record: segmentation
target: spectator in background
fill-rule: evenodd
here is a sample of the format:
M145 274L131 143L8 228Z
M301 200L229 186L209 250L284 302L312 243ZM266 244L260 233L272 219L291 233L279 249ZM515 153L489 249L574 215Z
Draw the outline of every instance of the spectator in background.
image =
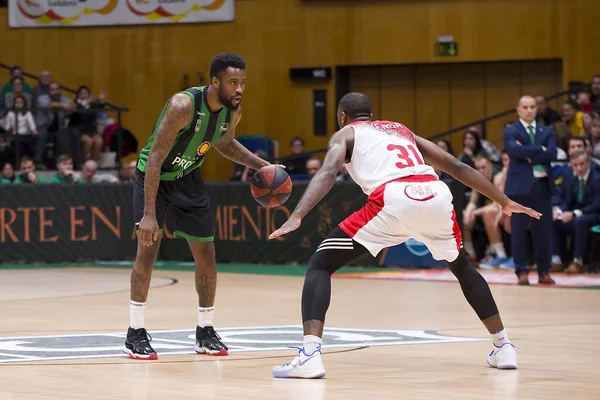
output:
M569 142L568 153L569 157L576 152L585 152L585 141L584 137L580 136L570 137Z
M561 120L554 123L551 127L554 133L557 146L557 160L563 161L567 161L568 157L569 141L572 135L569 129L565 123Z
M591 101L593 105L596 112L600 113L600 75L597 75L592 78L591 89Z
M343 164L341 169L337 176L336 177L336 182L354 182L349 173L347 169L345 164Z
M497 224L498 211L498 207L487 207L486 202L491 202L477 191L473 190L468 204L463 213L464 234L464 249L473 260L478 258L473 244L472 237L475 229L480 230L484 230L490 243L490 247L495 257L482 260L479 264L481 268L487 268L498 267L499 265L508 261L508 257L502 241L501 232ZM484 156L478 156L475 161L477 170L491 182L494 182L498 172L494 170L492 161L488 158Z
M591 141L589 137L585 136L583 137L584 139L585 151L589 158L592 163L597 166L600 166L600 160L593 158L593 154L594 148Z
M3 95L9 92L14 91L13 84L13 79L17 77L19 77L23 80L24 79L21 68L18 66L13 66L10 71L10 78L9 82L4 85L2 89L2 95ZM23 81L23 91L28 94L31 93L31 89L29 85Z
M571 102L568 101L562 104L561 113L563 121L568 127L570 131L573 136L578 136L584 133L583 120L583 113L577 110Z
M580 110L584 112L593 112L594 108L591 102L591 94L586 90L588 89L583 89L578 92L576 96L576 102L579 106Z
M562 262L566 260L565 251L565 233L573 236L573 261L567 269L567 273L582 273L584 257L587 249L590 230L592 226L600 223L600 172L596 169L592 168L589 158L584 151L576 151L570 157L573 174L562 182L561 205L553 207L552 215L554 223L554 248L552 260L552 271L560 272L566 269Z
M582 121L584 129L584 134L589 136L591 133L591 125L592 120L600 118L600 116L595 112L584 112L582 116Z
M97 173L98 166L96 162L92 160L87 160L83 165L81 171L77 174L75 174L75 180L77 181L82 180L86 183L90 184L105 183L115 183L119 181L114 175L108 174Z
M473 168L475 168L475 161L476 157L481 156L488 157L488 153L484 150L479 134L473 130L469 130L464 133L463 138L463 151L458 155L458 159L462 162L468 165Z
M536 100L529 96L524 96L518 101L517 110L520 119L512 125L504 129L504 144L510 159L505 188L505 194L515 201L535 209L542 214L539 220L532 219L528 216L513 214L511 218L511 252L515 262L515 271L520 285L529 285L528 274L528 262L527 235L530 228L533 239L535 259L537 266L540 284L555 284L549 273L551 265L552 239L549 233L552 229L552 196L556 191L552 169L550 163L556 159L556 145L553 132L547 127L537 125L535 119L537 112Z
M600 119L594 119L590 124L590 135L591 143L593 148L592 155L595 158L600 159Z
M306 168L309 179L312 179L321 168L322 167L322 163L320 159L314 158L310 158L306 163Z
M36 124L39 130L39 134L36 145L36 150L35 161L38 168L46 169L43 164L47 141L56 139L56 151L58 154L65 153L73 154L73 152L79 153L79 140L78 133L71 130L67 129L67 118L70 113L75 110L75 104L68 98L61 95L61 87L55 81L49 85L49 95L41 95L38 99L38 111L36 117Z
M33 88L31 94L31 109L35 114L37 110L38 101L39 97L43 95L49 95L49 87L52 82L52 76L51 72L47 70L43 70L40 74L39 81L38 85Z
M562 120L560 115L557 111L553 109L548 105L546 97L540 95L535 98L538 109L536 116L536 122L541 125L548 126L552 126L553 124Z
M499 164L501 156L500 151L490 142L484 139L481 132L481 128L478 126L471 126L467 131L475 134L478 136L482 146L487 156L492 162L495 166Z
M122 182L135 182L136 161L130 161L132 162L122 164L119 173L118 179Z
M66 154L63 154L58 157L57 162L57 168L58 172L47 182L50 183L86 183L82 178L77 178L74 172L73 165L73 160L71 156Z
M306 163L312 157L309 155L299 155L304 152L304 145L305 143L303 139L297 136L292 138L290 142L291 151L291 155L296 157L284 162L284 164L289 175L307 175Z
M23 88L24 80L20 77L15 77L12 81L12 90L3 94L2 99L2 103L0 104L0 108L4 107L3 115L7 115L9 109L14 108L14 102L16 97L22 97L26 99L26 104L30 104L31 97L29 93L24 92Z
M256 170L253 169L246 166L244 166L243 170L240 170L229 180L234 181L249 182L251 181ZM268 155L263 150L259 150L254 152L254 154L264 160L268 160Z
M20 165L20 172L19 176L15 179L14 184L23 184L48 183L47 180L42 177L38 177L38 176L35 170L35 166L32 160L27 157L22 157Z
M35 153L35 145L36 137L39 133L35 124L32 113L28 109L26 100L24 96L18 95L14 100L14 111L10 110L6 118L6 125L5 129L12 135L15 135L16 139L17 153L20 157L24 155L29 157L33 157Z
M81 148L83 160L91 159L95 161L99 161L103 143L102 136L97 132L96 125L96 112L87 110L102 107L97 102L93 101L90 89L87 86L83 85L78 88L75 100L76 108L69 121L69 127L77 129L79 131L82 148Z
M449 140L441 139L436 142L437 146L454 157L456 157L455 156L452 144ZM438 176L440 180L450 180L454 179L453 177L446 173L440 170L435 170L435 171Z
M3 165L3 168L0 177L0 184L7 184L12 183L15 181L16 177L14 169L11 163L7 162Z

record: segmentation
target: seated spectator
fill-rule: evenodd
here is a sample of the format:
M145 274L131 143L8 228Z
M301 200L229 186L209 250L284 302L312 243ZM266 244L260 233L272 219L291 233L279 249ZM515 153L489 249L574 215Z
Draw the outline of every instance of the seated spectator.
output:
M554 254L552 258L552 271L564 271L563 261L566 261L566 255L565 234L573 235L573 261L567 269L567 273L581 273L585 254L588 246L589 233L592 226L600 223L600 174L597 169L592 168L589 158L584 151L576 151L570 157L572 169L575 174L562 183L561 199L562 203L558 206L553 207L554 233Z
M455 156L452 144L449 140L441 139L436 142L437 146L454 157L456 157ZM436 174L438 175L439 179L445 181L455 179L443 171L439 170L435 170Z
M3 86L2 91L2 97L4 97L4 93L5 94L9 92L14 91L13 84L12 80L17 77L19 77L23 80L23 76L21 68L18 66L14 66L11 68L10 75L10 81ZM27 83L23 82L23 91L26 93L31 93L31 89L29 85Z
M41 95L49 95L49 86L52 81L52 76L51 72L47 70L43 70L40 74L39 81L38 85L33 88L31 92L31 109L34 114L37 112L37 108L38 100Z
M478 126L472 126L466 131L476 134L480 139L481 144L486 153L488 158L493 162L494 166L497 166L500 162L501 155L499 150L490 142L484 139L483 139L480 127Z
M562 121L560 114L555 110L548 105L547 100L545 96L536 96L535 100L536 100L537 107L536 122L539 124L546 126L551 126L557 122Z
M593 105L596 112L600 113L600 75L597 75L592 78L591 89L591 101Z
M9 133L11 135L15 135L16 139L17 153L20 157L24 155L28 157L34 157L35 153L35 145L36 137L39 133L35 124L32 113L28 109L25 97L19 95L15 98L14 111L10 110L6 118L6 124L5 128Z
M75 100L76 108L70 118L69 127L77 129L79 131L82 148L82 159L85 160L91 159L95 161L99 161L103 143L102 136L97 132L96 123L97 116L96 111L87 111L90 109L101 108L100 104L92 99L91 90L85 85L78 88Z
M239 170L230 180L233 181L250 182L252 179L256 170L253 169L246 166L244 166L243 170ZM268 155L263 150L258 150L253 154L264 160L268 160Z
M57 158L57 168L58 172L47 182L52 184L61 183L86 183L82 178L77 178L74 172L73 165L73 160L71 156L66 154L63 154Z
M22 157L20 165L20 172L19 176L15 178L14 183L17 184L23 184L48 183L47 179L38 176L35 170L35 166L32 160L27 157Z
M107 174L97 173L97 163L92 160L87 160L83 165L81 171L75 174L75 181L79 181L81 180L85 183L91 184L102 183L114 183L118 182L118 178L111 174Z
M584 134L588 135L588 137L591 133L591 122L595 119L596 119L600 118L599 114L595 112L585 112L582 117L582 121L584 128Z
M590 138L586 136L583 136L585 145L585 151L588 156L589 157L591 162L595 164L596 166L600 166L600 160L593 157L593 152L594 148L592 144L592 142Z
M290 142L291 151L291 155L295 157L283 162L289 175L307 175L306 162L312 157L306 154L299 155L304 152L304 145L305 143L303 139L297 136L292 138Z
M309 179L312 179L320 169L322 166L322 162L320 159L314 158L310 158L306 163L306 168Z
M488 157L487 153L483 147L479 134L473 130L469 130L464 133L463 138L463 151L459 154L457 158L462 162L474 168L475 168L475 159L479 156Z
M71 156L77 159L80 152L80 140L77 132L67 128L67 117L71 112L75 110L75 105L71 100L66 97L61 95L61 89L59 85L53 82L49 87L49 95L41 95L38 99L38 111L36 116L36 124L39 130L39 134L36 145L36 151L35 160L37 167L45 169L44 163L46 147L47 142L56 140L56 146L55 150L57 154L76 154Z
M484 229L495 257L484 260L480 263L480 267L487 268L497 267L509 260L502 239L502 235L498 224L499 214L503 211L496 206L486 207L486 198L476 191L472 191L469 202L463 213L464 233L463 231L464 246L465 250L470 257L474 259L478 258L472 239L474 229ZM498 172L494 170L492 162L487 157L481 156L476 157L476 169L491 182L494 182Z
M593 112L594 110L593 104L591 102L591 95L586 88L579 91L576 96L576 102L579 106L580 110L584 113L589 112Z
M20 77L15 77L12 81L12 90L8 92L4 93L0 101L0 116L5 117L10 109L14 108L15 101L16 97L24 97L26 101L26 104L30 104L30 100L31 98L29 93L24 92L23 88L24 80Z
M3 167L0 177L0 184L9 184L14 182L16 178L15 172L13 167L11 163L7 162L6 162Z
M569 139L572 137L571 133L567 125L562 121L558 121L551 125L551 127L554 132L555 136L555 140L557 144L557 160L568 160ZM559 148L562 151L558 151Z
M583 113L577 110L571 102L568 101L562 104L561 113L563 121L568 127L570 131L573 136L579 136L584 133L583 120Z
M600 159L600 119L596 119L591 122L590 126L591 136L590 137L593 149L592 153L594 158Z
M118 178L120 182L131 182L135 181L135 174L137 162L135 161L130 161L132 162L122 164L120 169Z

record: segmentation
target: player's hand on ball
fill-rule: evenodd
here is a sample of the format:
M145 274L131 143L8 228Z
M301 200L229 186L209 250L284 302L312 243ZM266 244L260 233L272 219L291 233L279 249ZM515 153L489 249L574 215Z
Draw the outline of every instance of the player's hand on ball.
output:
M145 246L152 246L154 242L158 241L159 233L159 229L157 221L154 216L147 216L145 215L142 219L139 224L138 231L138 235L140 239L141 244Z
M287 234L297 229L301 224L301 219L294 216L290 216L290 218L278 229L272 233L269 237L269 239L273 239Z
M505 215L511 216L513 212L514 213L523 213L528 215L533 218L538 219L540 218L542 214L530 208L522 206L522 205L513 201L509 201L502 209Z

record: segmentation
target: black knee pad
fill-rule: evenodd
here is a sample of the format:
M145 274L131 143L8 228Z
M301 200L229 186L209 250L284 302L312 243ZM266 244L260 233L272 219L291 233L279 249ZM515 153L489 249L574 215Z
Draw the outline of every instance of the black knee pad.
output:
M461 249L457 258L453 262L448 262L448 266L451 272L456 276L457 276L472 268L472 266L469 261L464 249Z

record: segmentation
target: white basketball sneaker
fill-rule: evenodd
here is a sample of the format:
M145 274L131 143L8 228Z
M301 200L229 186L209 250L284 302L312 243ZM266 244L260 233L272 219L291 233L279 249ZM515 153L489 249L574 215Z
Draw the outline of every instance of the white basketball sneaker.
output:
M282 366L273 367L272 371L274 378L297 378L312 379L325 377L326 373L322 360L321 346L319 345L315 351L310 354L306 354L303 348L298 348L299 350L298 354L291 363L287 363Z
M510 343L504 343L501 347L497 347L494 343L494 348L492 352L488 355L487 363L492 367L499 369L517 369L517 364L518 356L514 345Z

